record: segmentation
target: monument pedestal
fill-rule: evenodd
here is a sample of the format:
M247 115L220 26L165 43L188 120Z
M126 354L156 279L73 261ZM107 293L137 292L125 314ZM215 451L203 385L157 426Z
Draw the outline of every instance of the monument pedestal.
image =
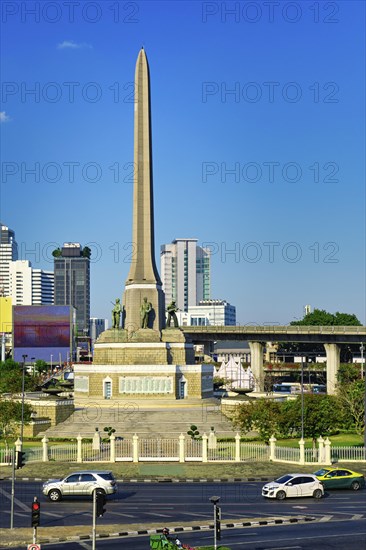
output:
M100 335L94 346L94 359L92 365L75 365L75 384L74 388L75 404L80 405L100 399L115 401L130 399L136 400L156 398L168 400L194 398L202 399L213 396L213 365L194 364L194 348L179 328L166 328L160 332L150 329L140 329L132 333L122 329L110 329Z
M97 402L106 406L110 403L154 399L170 401L174 399L202 399L212 397L213 366L203 364L185 365L147 364L133 365L106 365L75 365L75 383L74 392L75 406L84 406L91 402Z

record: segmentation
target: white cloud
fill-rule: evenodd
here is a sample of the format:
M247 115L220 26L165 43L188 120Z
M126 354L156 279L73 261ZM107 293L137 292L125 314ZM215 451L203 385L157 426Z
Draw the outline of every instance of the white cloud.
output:
M72 40L66 40L61 43L60 42L57 46L58 49L84 49L88 48L88 49L92 48L91 44L85 43L77 43Z
M0 123L9 122L7 121L11 120L9 116L7 115L5 111L1 111L3 112L0 112Z

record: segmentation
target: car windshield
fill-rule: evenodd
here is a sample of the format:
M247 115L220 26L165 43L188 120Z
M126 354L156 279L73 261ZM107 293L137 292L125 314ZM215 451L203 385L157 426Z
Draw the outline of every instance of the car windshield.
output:
M110 472L106 473L100 473L99 475L102 479L112 481L114 480L114 477L112 473Z
M277 483L281 484L285 483L290 480L291 480L293 476L289 475L285 475L275 480Z
M330 470L326 469L321 469L314 473L316 474L313 475L318 476L323 476L327 474Z

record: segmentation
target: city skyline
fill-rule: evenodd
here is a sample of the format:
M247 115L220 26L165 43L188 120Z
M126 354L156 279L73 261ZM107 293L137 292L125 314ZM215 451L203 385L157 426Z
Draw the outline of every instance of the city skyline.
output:
M198 246L211 246L211 298L222 298L236 306L238 324L285 324L303 317L305 303L323 310L353 313L365 324L364 99L362 28L364 5L354 2L338 2L338 13L330 13L321 2L318 14L304 2L295 2L301 11L280 9L271 15L260 1L261 17L243 9L233 15L223 12L224 3L158 2L117 3L120 13L100 4L100 19L92 23L95 11L75 12L74 22L65 11L59 22L51 23L52 12L40 14L38 23L25 13L3 17L2 178L0 201L0 220L15 232L20 260L30 260L34 268L53 269L52 250L66 242L79 242L91 248L91 316L110 319L111 301L122 296L132 250L133 97L134 62L142 44L146 49L151 70L152 123L155 205L155 256L162 245L182 236L198 239Z

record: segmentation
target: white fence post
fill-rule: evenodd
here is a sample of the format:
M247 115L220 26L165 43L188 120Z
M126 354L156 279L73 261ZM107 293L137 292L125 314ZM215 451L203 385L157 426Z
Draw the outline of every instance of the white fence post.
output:
M300 450L300 458L299 463L300 465L304 465L305 463L305 452L304 445L305 447L305 442L303 438L301 438L299 442Z
M79 432L79 434L77 437L77 462L80 463L82 462L82 437Z
M137 434L135 433L133 436L133 462L136 463L137 463L139 459L138 452L138 440L139 438Z
M273 434L269 440L270 446L270 453L269 460L271 461L275 461L276 457L276 441L277 441L274 435Z
M42 458L43 462L47 462L49 460L48 455L48 444L49 440L46 435L45 435L42 440L43 453L43 457Z
M207 447L208 437L205 432L202 437L202 462L206 462L208 461L207 454Z
M110 462L115 462L115 436L113 432L110 436Z
M179 437L179 462L185 462L185 437L182 432Z
M239 433L237 433L235 437L235 462L240 462L240 440L241 438Z
M321 435L318 439L317 437L318 447L318 462L321 464L325 463L324 462L324 440Z
M22 449L22 442L19 437L15 442L15 444L16 452L20 452Z
M331 457L331 443L328 436L324 442L325 448L325 455L324 464L326 465L330 465L332 464Z

